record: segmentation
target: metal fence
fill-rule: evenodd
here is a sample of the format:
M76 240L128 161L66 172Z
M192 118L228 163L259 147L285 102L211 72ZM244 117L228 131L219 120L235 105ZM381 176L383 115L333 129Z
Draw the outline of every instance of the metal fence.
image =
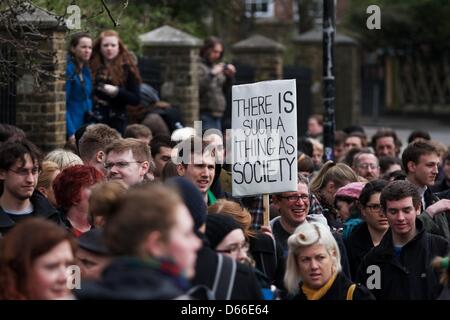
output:
M0 84L0 123L5 123L14 125L16 121L16 83L14 78L10 77L6 77L0 82L5 82L5 84ZM15 52L11 48L1 44L0 49L0 55L4 60L9 61L15 59ZM9 70L10 74L14 74L14 70Z
M161 68L158 62L150 58L144 57L139 57L138 68L142 78L143 82L151 86L155 89L160 93L162 83L161 74Z
M311 93L312 77L312 73L311 69L305 67L299 66L284 66L283 73L285 79L296 79L297 99L297 128L299 137L305 135L307 129L307 125L308 119L311 114L312 110L312 97Z

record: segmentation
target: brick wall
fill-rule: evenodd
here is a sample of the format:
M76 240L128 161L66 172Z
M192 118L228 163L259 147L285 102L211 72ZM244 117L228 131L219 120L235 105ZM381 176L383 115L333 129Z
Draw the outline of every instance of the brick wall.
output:
M283 79L283 57L284 47L280 44L268 38L258 35L256 35L241 41L233 45L232 49L234 56L234 60L238 61L241 64L248 65L254 67L255 77L255 81L272 80Z
M16 125L24 130L31 141L32 141L45 151L51 150L63 146L65 142L66 129L65 114L65 81L63 76L65 71L65 58L66 52L65 31L57 31L47 30L41 32L47 35L49 39L41 40L40 49L49 52L56 52L55 56L48 60L42 60L42 66L53 74L55 78L48 78L43 80L47 86L43 89L35 88L31 75L27 74L22 75L17 83Z

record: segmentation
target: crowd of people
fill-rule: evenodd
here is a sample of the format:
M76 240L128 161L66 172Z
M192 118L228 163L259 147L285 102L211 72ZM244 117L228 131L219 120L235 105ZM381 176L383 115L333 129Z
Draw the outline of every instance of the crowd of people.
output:
M262 195L236 198L231 196L231 167L222 161L228 151L220 134L197 135L187 128L177 131L167 123L168 134L162 134L143 124L127 124L127 106L139 104L141 79L135 62L116 32L104 31L95 42L88 34L77 34L70 43L67 73L67 144L65 149L59 149L43 154L20 128L0 123L0 299L86 299L315 300L420 300L449 299L450 183L450 152L424 132L412 132L408 146L403 149L394 129L380 129L369 140L362 127L352 126L335 133L334 160L323 163L322 118L318 115L310 116L306 137L299 137L297 191L271 194L269 208L264 208ZM226 101L205 93L209 90L219 92L236 71L234 66L220 63L224 46L217 38L209 38L201 52L202 92L207 95L199 97L209 105L201 109L201 118L208 127L221 130ZM270 225L262 224L264 210L270 211ZM70 285L78 270L81 281L79 287ZM76 271L74 276L67 272L69 268ZM174 162L173 154L182 161Z

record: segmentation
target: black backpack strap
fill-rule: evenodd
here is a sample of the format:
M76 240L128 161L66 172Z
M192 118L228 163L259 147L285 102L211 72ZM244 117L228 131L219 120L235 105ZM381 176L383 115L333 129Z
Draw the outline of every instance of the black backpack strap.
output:
M274 248L274 252L275 266L275 271L278 267L278 258L277 247L277 243L275 239L276 238L272 238L272 240Z
M218 254L218 263L214 282L212 290L217 300L230 300L234 284L237 266L235 261L228 257Z

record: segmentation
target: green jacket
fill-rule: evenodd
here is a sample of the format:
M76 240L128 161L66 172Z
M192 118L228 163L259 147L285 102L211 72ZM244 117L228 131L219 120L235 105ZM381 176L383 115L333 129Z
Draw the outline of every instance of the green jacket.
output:
M433 218L424 210L418 217L422 222L426 231L433 234L439 235L443 237L448 240L450 240L450 232L448 222L445 216L446 213L442 213L436 214Z
M450 241L450 231L448 221L446 216L446 212L436 214L433 218L424 210L418 217L422 222L426 231L430 233L435 234L441 236ZM434 195L428 187L424 195L425 202L427 209L431 205L435 203L440 200L435 194Z

